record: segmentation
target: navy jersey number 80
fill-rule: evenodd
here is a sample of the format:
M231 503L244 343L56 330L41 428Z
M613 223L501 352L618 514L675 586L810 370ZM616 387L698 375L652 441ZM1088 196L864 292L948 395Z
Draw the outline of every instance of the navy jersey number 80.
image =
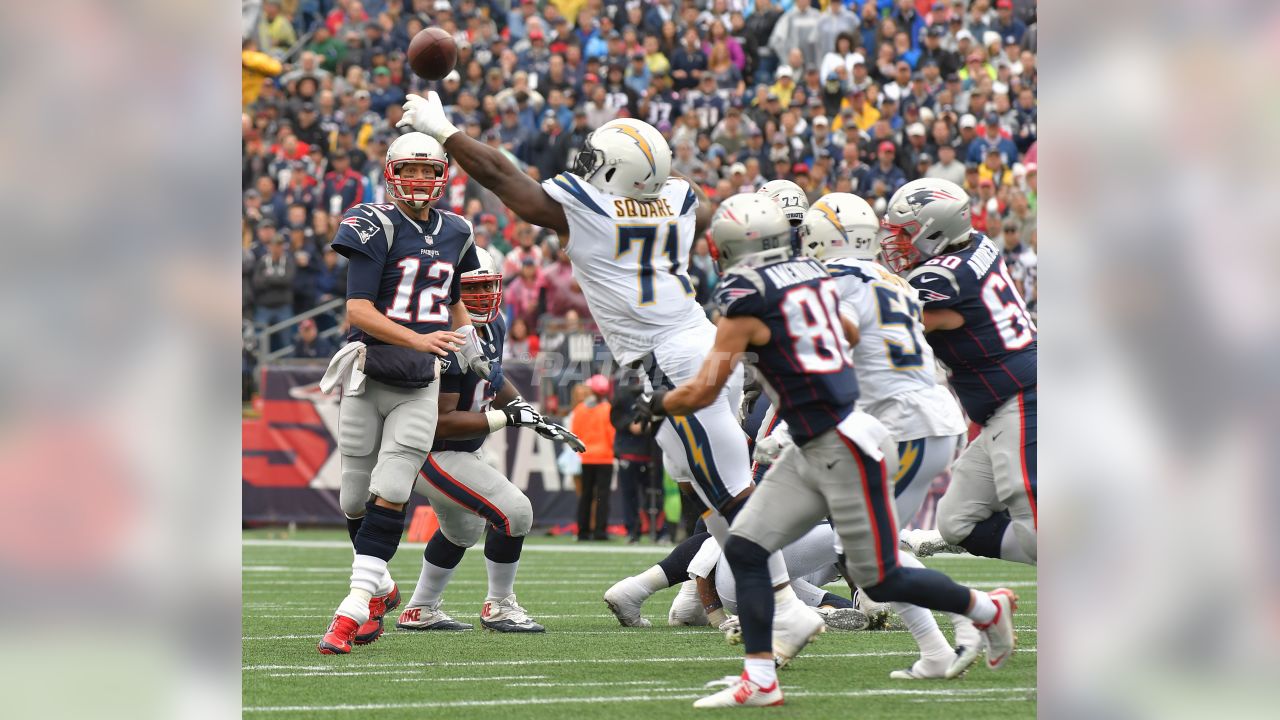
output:
M777 396L779 416L785 421L797 443L801 444L835 426L851 412L858 396L858 386L851 362L852 352L844 333L838 310L838 289L821 264L808 258L777 262L757 267L736 267L726 273L717 291L716 301L724 317L753 316L765 323L772 333L768 345L748 347L757 355L757 369Z

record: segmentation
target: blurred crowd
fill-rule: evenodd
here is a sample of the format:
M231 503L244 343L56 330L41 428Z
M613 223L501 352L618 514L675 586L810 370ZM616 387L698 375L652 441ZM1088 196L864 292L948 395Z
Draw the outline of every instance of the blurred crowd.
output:
M567 170L590 130L615 117L638 117L656 126L672 142L673 169L702 184L714 201L781 177L798 183L812 201L831 191L856 192L879 210L898 186L922 176L947 178L971 194L974 226L1004 245L1009 270L1033 309L1036 300L1037 128L1036 8L1033 0L781 0L460 0L267 0L255 15L247 4L243 52L243 299L247 335L345 295L345 261L328 247L337 219L356 202L383 202L382 164L406 95L436 89L460 129L505 151L518 166L539 180ZM441 206L467 216L475 225L477 245L502 262L509 332L508 360L527 360L593 327L589 310L555 234L520 221L455 165ZM457 69L441 82L427 83L408 70L404 50L417 31L434 24L454 34L459 50ZM277 333L271 345L315 352L302 333L332 337L342 328L341 302L334 311L317 314L310 329ZM689 269L700 302L708 303L718 276L705 240L697 240Z

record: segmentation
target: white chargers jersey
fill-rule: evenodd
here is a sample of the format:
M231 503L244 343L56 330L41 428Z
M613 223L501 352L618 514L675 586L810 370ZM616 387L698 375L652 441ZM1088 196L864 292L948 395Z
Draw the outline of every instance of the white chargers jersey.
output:
M697 199L686 180L670 177L656 200L643 202L602 191L573 174L566 172L542 183L547 193L564 207L570 232L566 250L572 263L574 277L580 285L592 313L612 354L622 365L637 361L666 341L694 328L714 333L714 328L697 302L687 269L695 232Z
M860 340L854 348L854 365L860 390L858 407L879 419L889 429L896 442L926 437L955 435L965 432L966 426L957 402L948 389L938 384L935 375L936 364L931 346L926 342L917 291L904 280L875 262L851 258L835 258L825 263L839 290L841 314L847 316L859 326Z

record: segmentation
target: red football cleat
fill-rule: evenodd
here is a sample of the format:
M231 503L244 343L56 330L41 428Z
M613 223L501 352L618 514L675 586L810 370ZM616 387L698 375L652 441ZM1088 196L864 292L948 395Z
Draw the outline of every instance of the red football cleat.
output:
M369 620L359 627L355 636L354 643L358 645L370 644L380 637L384 629L383 617L400 604L401 598L398 586L393 583L392 590L385 595L372 597L369 604Z
M350 654L352 645L358 627L356 621L352 618L338 614L334 618L326 633L318 644L318 649L321 654Z

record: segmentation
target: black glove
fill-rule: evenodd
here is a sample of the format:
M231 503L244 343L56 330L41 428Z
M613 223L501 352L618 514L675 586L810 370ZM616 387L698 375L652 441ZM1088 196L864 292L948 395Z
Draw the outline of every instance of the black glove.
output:
M515 399L502 408L502 412L506 415L508 427L526 427L535 426L544 421L542 416L518 395Z
M584 452L586 448L585 444L574 434L562 426L558 424L543 420L534 427L534 431L539 435L545 438L565 442L575 452Z
M742 399L740 407L739 424L745 424L752 412L756 403L762 392L762 386L758 378L756 368L751 365L746 365Z
M656 390L652 394L648 393L641 394L636 400L631 421L640 424L642 433L651 433L655 431L657 422L667 416L663 404L667 390Z

